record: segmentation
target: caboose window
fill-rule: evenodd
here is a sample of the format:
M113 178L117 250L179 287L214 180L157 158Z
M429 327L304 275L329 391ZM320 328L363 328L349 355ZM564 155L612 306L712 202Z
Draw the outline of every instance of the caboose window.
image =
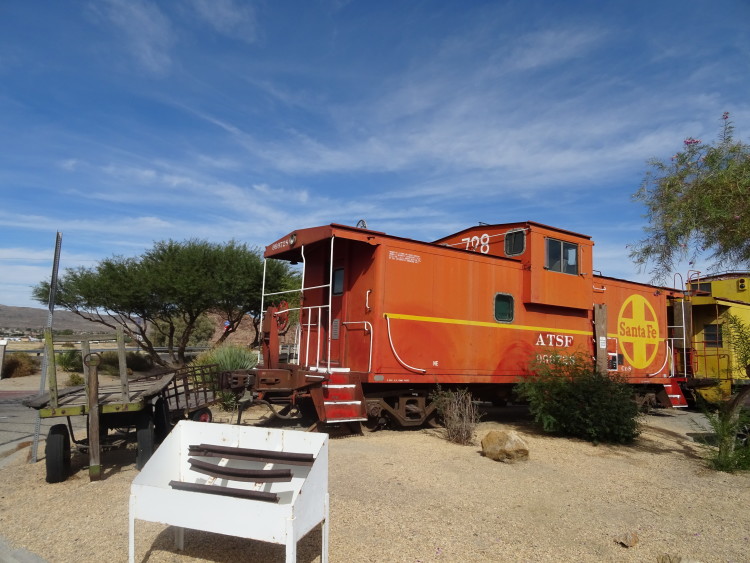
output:
M523 253L525 249L525 230L517 230L515 231L510 231L505 234L505 252L506 256L515 256Z
M495 297L494 306L494 316L496 321L501 322L511 322L514 317L514 303L512 295L498 293Z
M547 270L575 275L578 274L578 245L568 242L548 238L546 241L546 262L545 266Z
M722 330L721 331L722 325L718 324L706 324L704 327L704 337L703 339L705 347L723 347Z
M333 278L332 295L342 295L344 291L344 269L340 268L333 271Z

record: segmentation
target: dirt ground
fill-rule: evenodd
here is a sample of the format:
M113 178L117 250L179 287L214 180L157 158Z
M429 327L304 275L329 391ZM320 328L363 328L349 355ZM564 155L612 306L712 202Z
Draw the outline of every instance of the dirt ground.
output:
M477 429L475 446L458 446L445 441L438 430L382 431L330 440L330 562L587 561L657 561L666 554L692 561L750 561L750 532L747 526L747 509L750 504L750 474L723 474L707 469L701 448L692 438L702 432L699 415L683 411L666 411L644 417L642 435L633 446L606 446L547 436L535 431L522 408L493 409ZM130 484L136 474L134 450L122 450L103 454L104 480L89 482L86 455L74 455L73 476L63 483L46 484L44 461L31 465L20 461L0 470L0 535L15 548L25 548L52 563L126 561L128 540L128 501ZM166 526L138 521L136 525L136 561L153 563L206 561L222 563L241 561L284 561L284 547L194 530L186 531L184 552L175 550L172 530ZM530 460L513 464L498 463L482 456L478 444L485 432L500 428L520 431L530 448ZM320 561L321 533L317 528L299 542L298 561ZM638 536L636 544L626 548L616 540L630 532ZM254 411L242 423L255 421L263 413ZM217 412L216 420L231 421L231 416Z

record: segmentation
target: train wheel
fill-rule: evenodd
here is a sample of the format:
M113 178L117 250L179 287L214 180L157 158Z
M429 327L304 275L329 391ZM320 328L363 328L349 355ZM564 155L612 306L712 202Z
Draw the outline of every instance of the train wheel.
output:
M443 428L443 425L436 410L429 415L426 420L425 423L426 426L434 429Z
M375 432L382 429L386 428L388 421L385 417L381 415L382 416L369 416L366 421L362 423L362 427L369 432Z
M136 467L139 471L143 468L152 455L154 451L155 436L153 419L150 413L144 412L139 418L136 425L137 447Z
M51 483L64 482L70 474L71 458L71 450L69 433L66 424L58 424L51 427L49 431L45 447L46 467L46 482Z
M190 418L191 420L201 422L212 422L212 412L207 408L203 408L191 413Z

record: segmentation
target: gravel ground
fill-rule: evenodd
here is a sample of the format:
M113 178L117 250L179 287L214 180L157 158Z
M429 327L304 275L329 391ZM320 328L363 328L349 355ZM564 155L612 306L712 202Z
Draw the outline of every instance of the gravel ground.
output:
M442 439L439 430L384 431L330 440L330 562L551 561L657 561L664 553L704 562L750 560L750 534L746 522L750 496L750 474L722 474L706 469L700 446L689 437L699 431L694 414L676 410L644 417L644 432L634 446L596 446L580 441L550 437L535 432L519 409L491 413L476 433L477 443L489 429L514 429L522 433L530 448L530 460L510 465L492 461L480 455L479 446L457 446ZM98 482L89 482L85 456L74 455L74 475L64 483L46 484L44 463L11 465L0 470L0 533L12 547L26 549L53 563L127 561L129 485L136 474L134 452L125 450L103 454L104 478ZM136 562L189 562L284 561L284 547L198 531L186 531L185 551L176 552L169 527L138 521ZM320 561L320 529L315 529L298 544L298 561ZM615 540L629 532L637 534L638 543L626 548Z

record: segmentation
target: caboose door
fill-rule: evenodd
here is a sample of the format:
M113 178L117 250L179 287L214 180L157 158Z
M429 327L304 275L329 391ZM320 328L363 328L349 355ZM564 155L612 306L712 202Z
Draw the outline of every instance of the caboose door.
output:
M343 324L345 318L345 264L344 260L335 260L332 269L330 312L331 317L330 332L330 361L333 367L341 367L344 343Z

